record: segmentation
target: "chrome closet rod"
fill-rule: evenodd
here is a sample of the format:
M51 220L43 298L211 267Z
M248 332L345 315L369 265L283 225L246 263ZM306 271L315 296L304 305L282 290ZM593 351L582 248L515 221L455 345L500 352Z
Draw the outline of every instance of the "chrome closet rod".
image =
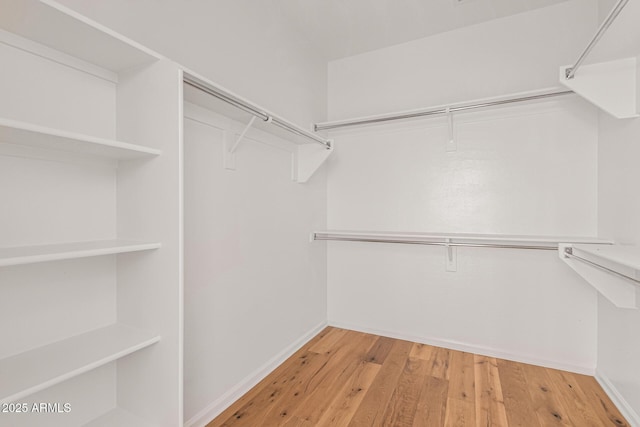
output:
M183 78L184 83L190 86L225 102L239 109L255 116L266 122L269 122L287 131L306 138L323 145L329 150L331 147L331 141L323 138L311 132L305 130L283 119L271 115L260 109L256 106L252 105L247 102L237 98L213 86L207 84L194 77L185 74Z
M581 257L574 255L571 248L567 247L564 252L564 256L571 259L574 259L587 264L595 268L617 276L629 281L633 282L635 284L640 284L640 280L634 278L619 272L603 266Z
M563 90L541 94L516 97L499 100L482 102L473 104L469 104L440 108L429 110L413 111L409 111L369 118L363 118L336 122L320 123L314 125L314 131L328 130L345 127L378 123L436 115L447 114L453 112L464 111L474 109L483 108L521 102L537 100L573 94L572 90Z
M585 59L617 17L628 2L630 0L619 0L610 12L598 29L595 35L572 67L566 69L565 74L566 79L573 79L576 72L582 64Z
M416 240L405 240L383 239L367 238L345 237L325 237L314 234L314 240L337 241L367 242L380 243L412 244L417 245L444 246L459 247L482 247L493 248L516 249L549 250L557 250L558 246L526 245L504 244L482 243L462 243L432 242Z

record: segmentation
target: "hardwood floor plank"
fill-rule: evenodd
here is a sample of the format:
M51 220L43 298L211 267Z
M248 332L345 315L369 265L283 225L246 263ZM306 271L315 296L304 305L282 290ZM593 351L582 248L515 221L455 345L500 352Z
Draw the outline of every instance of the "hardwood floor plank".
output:
M521 364L501 359L497 359L497 363L502 389L507 418L510 427L540 427L540 425L528 391L529 386L522 369Z
M484 356L474 355L474 362L475 391L476 413L476 427L483 427L491 426L493 427L508 426L506 412L496 359Z
M414 343L410 353L410 357L424 360L428 360L431 358L431 354L435 347L425 344L418 343Z
M629 426L628 423L610 399L604 392L598 383L595 378L578 374L571 374L582 391L593 410L597 415L603 426Z
M447 399L450 383L448 381L430 376L428 376L423 380L417 403L412 425L413 427L436 426L441 426L445 424L447 404ZM469 403L473 404L470 399Z
M475 384L474 361L474 355L470 353L454 351L450 351L449 374L449 378L448 397L465 401L469 401L475 404Z
M521 367L529 386L528 391L531 398L531 402L541 426L570 426L575 425L569 416L569 411L564 406L558 394L555 390L545 368L525 364L521 364Z
M365 358L366 361L372 363L383 364L391 349L395 341L394 339L385 337L379 337L375 344L367 354Z
M381 368L381 365L367 362L362 362L343 387L337 394L319 420L317 425L324 426L344 426L348 425Z
M383 415L382 421L382 425L387 426L412 427L421 390L426 378L429 373L429 366L428 362L420 359L408 357L395 389Z
M448 397L446 405L444 425L446 427L467 427L476 425L476 410L474 402L467 400L461 400Z
M326 333L318 340L314 343L309 346L308 351L318 353L325 353L335 347L336 343L346 335L349 331L342 329L329 327L325 329Z
M430 364L430 375L434 377L449 380L449 372L450 356L451 350L438 347L432 347L431 355L428 361Z
M412 343L405 341L397 340L394 344L380 371L365 396L349 425L353 427L365 427L382 426L382 416L391 397L402 372L412 346Z

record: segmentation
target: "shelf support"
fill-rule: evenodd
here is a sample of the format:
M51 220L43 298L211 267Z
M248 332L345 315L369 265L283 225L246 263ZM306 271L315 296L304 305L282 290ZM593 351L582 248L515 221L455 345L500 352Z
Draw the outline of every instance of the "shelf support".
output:
M457 151L457 145L454 136L454 130L453 113L450 107L446 107L446 111L448 126L448 140L446 144L446 152L453 152Z
M457 247L451 245L451 239L446 237L445 241L445 245L447 253L446 260L446 272L457 272Z
M299 183L306 183L316 171L317 171L333 152L333 145L331 140L328 147L312 144L299 145L295 154L292 180Z
M258 116L252 116L248 124L244 128L239 135L235 140L230 135L228 130L223 131L223 137L224 145L223 143L224 155L224 165L225 169L230 170L236 170L235 161L235 152L249 130L253 125L257 117ZM267 121L271 120L270 116Z

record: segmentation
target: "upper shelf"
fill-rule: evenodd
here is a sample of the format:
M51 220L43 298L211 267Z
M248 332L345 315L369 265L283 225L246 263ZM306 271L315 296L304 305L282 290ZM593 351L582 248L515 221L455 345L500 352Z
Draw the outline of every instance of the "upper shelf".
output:
M539 236L529 235L472 234L466 233L426 233L404 232L378 232L356 231L317 231L313 236L315 240L361 241L368 242L423 244L462 246L486 246L539 249L556 249L560 243L590 243L611 244L610 240L588 237Z
M0 0L0 28L16 34L115 73L160 59L160 55L67 8L52 0Z
M8 119L0 118L0 143L5 143L49 149L90 155L118 160L124 160L156 156L161 154L160 150L129 143L90 136Z

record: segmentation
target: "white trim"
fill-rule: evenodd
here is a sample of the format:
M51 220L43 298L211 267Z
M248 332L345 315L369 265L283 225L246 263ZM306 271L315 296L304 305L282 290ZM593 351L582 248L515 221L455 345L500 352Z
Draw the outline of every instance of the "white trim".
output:
M333 321L329 320L329 326L346 329L398 339L421 343L449 349L509 360L549 368L561 370L592 376L595 374L595 367L570 364L564 362L533 357L529 355L517 354L502 350L489 347L475 345L456 341L430 337L424 337L391 331L374 329L346 323Z
M263 379L327 326L327 321L324 321L319 324L307 332L255 371L250 374L221 396L184 423L184 427L204 427L233 403L261 381Z
M73 69L86 73L113 83L118 83L118 75L114 72L98 66L73 56L64 53L41 44L4 30L0 29L0 43L23 51Z
M636 411L631 406L607 376L604 375L601 371L596 369L595 378L605 392L616 406L632 427L640 427L640 417Z

